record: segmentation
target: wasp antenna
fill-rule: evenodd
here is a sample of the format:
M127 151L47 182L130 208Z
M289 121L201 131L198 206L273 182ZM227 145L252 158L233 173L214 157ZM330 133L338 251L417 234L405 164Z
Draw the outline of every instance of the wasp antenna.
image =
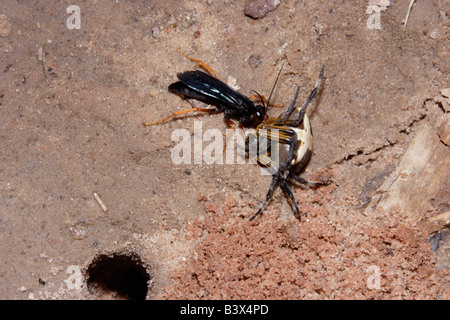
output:
M273 86L271 92L267 101L267 106L271 105L270 104L270 101L273 94L275 88L280 76L282 70L284 66L285 61L283 61L283 63L277 75L277 77Z
M268 107L268 103L266 107L264 100L266 99L263 96L256 91L255 90L251 90L259 97L259 101L260 100L262 104L265 109Z

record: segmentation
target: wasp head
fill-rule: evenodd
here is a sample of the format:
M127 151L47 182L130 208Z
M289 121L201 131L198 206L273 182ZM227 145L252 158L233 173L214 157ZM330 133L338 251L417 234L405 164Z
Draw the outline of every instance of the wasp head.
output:
M254 119L257 124L258 124L265 121L267 118L267 113L266 115L267 108L264 106L258 105L256 106L255 107L255 111L253 114Z

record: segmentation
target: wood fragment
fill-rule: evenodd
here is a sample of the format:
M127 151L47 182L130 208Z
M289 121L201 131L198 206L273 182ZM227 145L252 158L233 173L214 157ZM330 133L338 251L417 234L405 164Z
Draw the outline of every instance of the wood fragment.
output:
M97 193L94 192L94 197L101 207L103 211L103 212L107 212L108 210L108 209Z
M432 234L438 232L442 229L450 224L450 211L447 211L447 212L439 214L439 215L429 218L426 219L420 223L422 227L428 234Z

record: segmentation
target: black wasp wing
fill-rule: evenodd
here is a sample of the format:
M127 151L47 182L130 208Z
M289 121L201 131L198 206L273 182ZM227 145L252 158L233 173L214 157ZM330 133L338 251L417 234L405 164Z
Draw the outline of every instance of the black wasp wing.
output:
M253 104L250 99L235 90L220 80L202 71L197 70L195 71L186 71L177 75L181 83L195 93L190 95L193 98L201 100L209 103L223 106L229 109L237 109L239 110ZM174 83L174 87L180 87L180 84ZM184 95L189 96L189 94Z

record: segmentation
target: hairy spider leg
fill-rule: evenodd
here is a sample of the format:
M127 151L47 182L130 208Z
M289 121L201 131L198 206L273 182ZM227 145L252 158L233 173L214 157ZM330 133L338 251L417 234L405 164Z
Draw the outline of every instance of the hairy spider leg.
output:
M274 191L278 185L280 178L281 175L279 171L274 175L274 176L270 185L268 193L267 193L265 201L264 201L259 209L249 220L251 221L255 219L263 210L271 198L273 194Z
M301 220L300 215L300 211L296 201L291 190L287 184L286 181L287 176L290 174L290 170L292 166L292 159L297 151L298 147L297 135L294 131L287 127L280 127L268 125L264 125L263 128L274 129L278 129L280 130L278 138L279 143L290 144L288 158L286 163L279 164L279 168L275 175L274 175L265 200L258 211L250 219L250 221L257 217L263 210L269 201L278 185L279 184L282 189L288 196L291 200L295 208L296 213L299 220ZM272 141L272 134L270 129L267 133L267 138ZM281 167L285 167L282 173ZM293 102L295 103L296 96Z
M284 179L280 181L280 186L282 189L288 196L291 200L294 206L298 220L301 221L301 216L300 211L298 207L297 201L296 201L292 192L288 184L287 184L285 179Z
M316 95L318 91L322 81L324 73L324 70L325 66L323 65L320 72L319 76L313 89L305 102L301 108L296 108L299 113L297 119L290 123L289 126L291 126L298 127L303 121L304 116L306 111L306 108ZM293 104L291 104L290 108L288 108L292 110L287 110L286 112L280 120L285 123L289 120L288 119L292 112ZM297 88L298 92L299 88Z
M311 185L315 187L326 186L330 184L330 182L329 181L325 182L319 182L309 181L302 178L297 175L293 174L292 173L289 177L293 178L296 181L302 184L307 185Z

